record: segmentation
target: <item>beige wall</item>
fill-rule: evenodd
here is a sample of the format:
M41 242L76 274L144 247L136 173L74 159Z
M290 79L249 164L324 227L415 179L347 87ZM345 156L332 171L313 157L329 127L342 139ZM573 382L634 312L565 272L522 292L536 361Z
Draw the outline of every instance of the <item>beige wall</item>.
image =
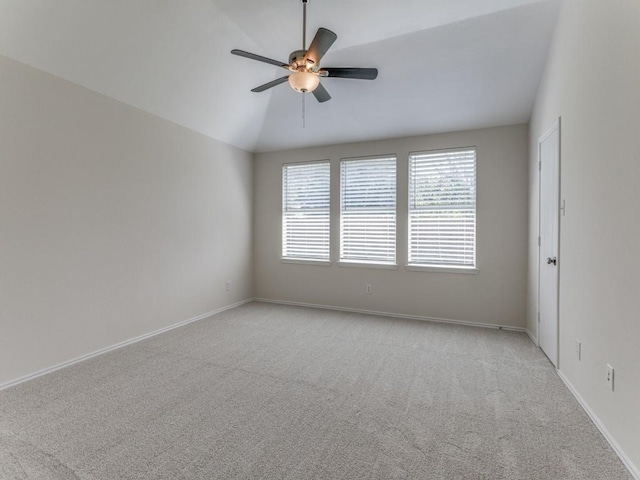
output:
M74 358L251 297L251 251L252 159L251 155L19 63L0 56L0 291L0 384ZM230 293L224 288L227 278L233 281Z
M537 296L536 242L538 213L537 140L558 117L562 116L561 149L561 197L566 200L566 216L561 217L560 276L560 369L637 468L640 464L640 349L637 343L640 338L640 318L638 296L640 289L640 253L640 200L638 186L640 174L640 3L636 0L567 0L563 6L544 79L539 92L531 123L530 156L530 214L528 312L528 328L535 333ZM615 368L615 392L608 391L605 379L607 362ZM582 361L578 360L574 346L578 338L582 343Z
M258 154L255 161L254 220L254 292L256 297L263 298L473 322L525 327L527 208L527 164L528 126L520 125L464 132ZM478 237L477 256L479 270L476 275L406 271L407 245L407 159L409 152L464 146L477 146L477 233ZM398 158L398 202L397 241L399 268L395 270L338 266L339 224L339 162L341 158L382 154L395 153ZM300 265L281 262L281 189L282 163L330 159L332 166L332 266ZM373 294L365 294L365 283L373 284Z

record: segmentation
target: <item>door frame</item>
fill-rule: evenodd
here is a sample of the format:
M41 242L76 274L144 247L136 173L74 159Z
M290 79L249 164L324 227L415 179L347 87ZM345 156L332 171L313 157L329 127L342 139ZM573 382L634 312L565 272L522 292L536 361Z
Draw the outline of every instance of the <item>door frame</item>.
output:
M558 204L556 207L558 210L558 223L557 227L558 237L558 247L557 258L561 260L561 248L560 244L561 228L561 216L564 216L564 207L561 212L561 206L563 202L561 194L561 165L562 157L561 117L558 117L551 127L538 139L537 150L538 172L538 221L537 244L537 297L536 344L540 349L540 314L541 278L540 259L541 261L541 223L542 197L541 146L543 142L557 130L558 134ZM557 266L557 276L558 278L556 296L557 296L556 314L557 322L557 337L556 352L557 364L555 368L559 371L560 365L560 287L561 269L562 261L560 260Z

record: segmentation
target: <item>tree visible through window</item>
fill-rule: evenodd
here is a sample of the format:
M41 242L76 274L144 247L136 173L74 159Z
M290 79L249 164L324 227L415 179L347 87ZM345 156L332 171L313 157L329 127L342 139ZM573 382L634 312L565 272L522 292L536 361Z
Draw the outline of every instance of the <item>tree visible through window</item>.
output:
M446 266L474 268L476 264L476 152L473 147L463 149L414 153L409 156L409 265Z

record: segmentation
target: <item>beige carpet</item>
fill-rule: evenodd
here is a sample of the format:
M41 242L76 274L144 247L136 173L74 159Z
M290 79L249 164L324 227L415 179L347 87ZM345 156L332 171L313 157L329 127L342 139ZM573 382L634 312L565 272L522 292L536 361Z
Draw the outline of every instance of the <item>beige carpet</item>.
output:
M487 479L629 479L626 470L543 356L524 334L494 330L264 304L252 303L0 392L0 479Z

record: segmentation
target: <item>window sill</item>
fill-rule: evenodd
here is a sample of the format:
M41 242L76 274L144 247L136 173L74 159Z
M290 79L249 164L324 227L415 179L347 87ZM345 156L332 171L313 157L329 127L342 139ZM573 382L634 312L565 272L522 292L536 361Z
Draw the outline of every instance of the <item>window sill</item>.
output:
M341 267L369 268L378 269L397 270L399 265L393 264L372 263L366 262L341 261L340 261L336 264Z
M325 260L302 259L286 258L281 258L281 263L293 264L306 265L327 266L331 266L333 262Z
M425 272L452 273L455 274L459 274L474 275L478 273L478 268L470 267L451 267L437 266L415 265L405 265L405 269L408 271Z

